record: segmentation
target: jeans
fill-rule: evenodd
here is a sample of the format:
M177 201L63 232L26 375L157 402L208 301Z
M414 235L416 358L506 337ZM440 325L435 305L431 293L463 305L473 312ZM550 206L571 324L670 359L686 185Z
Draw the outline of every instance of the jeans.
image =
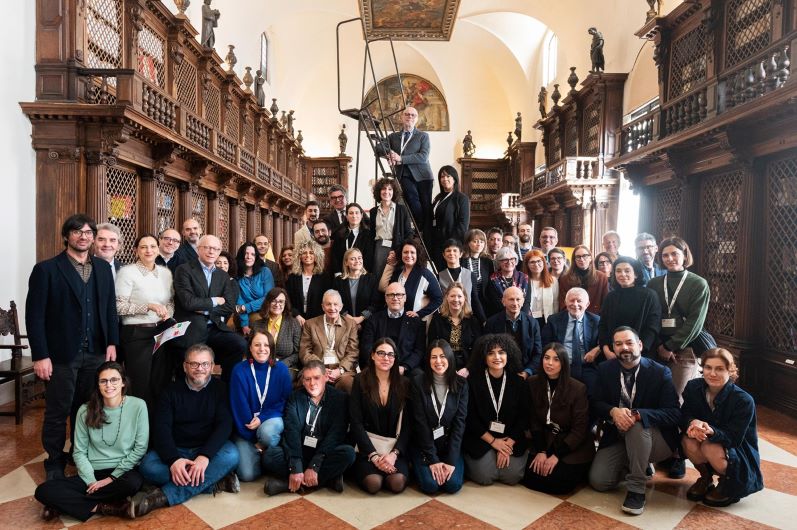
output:
M342 475L351 466L355 459L355 452L353 446L341 444L325 454L320 467L317 471L319 486L323 486L331 480ZM283 447L274 446L264 451L262 459L263 468L269 473L281 479L287 479L289 474L289 465ZM305 471L315 453L315 449L304 446L302 458L304 468L301 472Z
M170 466L164 463L156 451L152 450L147 453L140 464L139 470L146 480L161 487L167 499L170 506L178 505L203 492L211 492L216 483L236 468L239 462L239 454L235 445L228 440L211 459L205 471L205 479L203 483L196 486L177 486L171 479ZM199 448L178 448L178 452L181 458L193 459L197 456Z
M454 472L451 476L443 485L439 485L431 473L430 466L424 463L418 451L412 450L410 455L413 466L413 470L421 491L426 494L433 494L441 491L447 493L456 493L461 489L464 481L464 460L461 454L455 463L455 468Z
M240 481L247 482L255 480L262 475L261 459L263 455L257 448L253 442L236 435L233 440L239 452L240 457L237 472ZM283 419L280 416L263 421L256 431L256 441L262 446L269 448L274 447L279 449L279 443L280 437L284 429Z

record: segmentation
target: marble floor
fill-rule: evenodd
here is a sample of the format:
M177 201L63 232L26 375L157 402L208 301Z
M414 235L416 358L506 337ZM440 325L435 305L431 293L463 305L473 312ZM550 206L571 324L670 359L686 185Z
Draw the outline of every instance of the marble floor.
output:
M726 509L714 509L688 501L684 494L698 474L688 467L686 479L672 481L659 471L649 485L646 511L640 516L628 516L619 509L624 493L600 494L585 486L568 496L551 496L533 492L521 486L513 487L498 485L483 487L467 482L462 491L455 495L426 496L412 486L400 495L381 493L374 496L367 495L349 483L343 495L321 490L302 495L287 494L269 498L262 493L262 482L243 484L240 494L202 495L181 506L159 510L135 521L96 516L83 524L66 516L46 523L39 518L41 507L32 496L35 488L43 479L40 427L43 409L41 404L34 404L26 410L24 425L16 426L12 417L0 417L0 528L28 529L41 528L138 528L142 529L259 528L289 529L304 528L516 528L565 529L640 528L651 529L694 528L797 528L797 421L765 408L759 408L759 434L765 489Z

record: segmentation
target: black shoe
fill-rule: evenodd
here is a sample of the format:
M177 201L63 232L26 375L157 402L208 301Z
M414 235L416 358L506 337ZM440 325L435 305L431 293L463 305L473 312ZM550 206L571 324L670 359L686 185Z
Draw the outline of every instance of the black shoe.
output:
M240 481L235 472L232 472L227 475L217 482L214 488L214 494L218 492L239 493L240 491Z
M680 458L674 458L669 468L668 473L668 477L672 479L680 479L684 478L685 474L685 461Z
M58 479L64 479L65 477L64 468L53 468L46 471L46 481Z
M643 513L646 500L645 494L641 493L629 492L627 494L621 509L626 513L634 515L639 515Z
M131 500L129 498L124 501L120 501L112 503L101 503L97 505L97 513L106 516L126 517L130 517L130 510Z
M45 521L50 521L56 518L60 515L58 511L54 508L46 505L42 507L41 518Z
M264 486L264 491L268 496L272 496L287 492L289 491L289 487L286 481L274 478L269 478Z
M168 505L168 501L161 488L155 488L152 492L141 495L140 493L135 496L130 503L128 510L128 516L132 519L138 517L143 517L155 509L167 506Z
M340 475L334 478L327 482L327 487L332 490L338 493L342 493L344 490L344 484L343 477L344 476Z

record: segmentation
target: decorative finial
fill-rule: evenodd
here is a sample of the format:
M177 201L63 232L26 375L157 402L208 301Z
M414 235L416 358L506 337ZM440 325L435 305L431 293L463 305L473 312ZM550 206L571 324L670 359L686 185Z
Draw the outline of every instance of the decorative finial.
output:
M269 110L270 110L271 113L273 118L276 118L277 114L278 114L279 110L277 103L277 98L272 98L272 104Z
M510 149L513 143L513 138L512 131L508 131L508 136L506 140L508 144L509 148L510 146Z
M295 139L297 139L296 140L300 147L303 141L302 131L298 129L298 133Z
M237 63L237 58L235 55L234 50L235 46L230 44L228 47L229 50L225 58L225 63L227 64L227 68L228 72L233 72L234 67Z
M246 93L252 93L251 87L254 81L251 71L251 66L245 66L245 72L243 76L242 80L245 86Z
M177 7L178 11L178 16L183 17L185 17L185 10L189 7L190 3L190 0L174 0L175 6Z
M567 80L568 83L571 88L568 94L569 96L573 96L577 93L576 88L579 79L576 73L575 74L576 66L572 66L570 69L570 74Z
M561 94L559 90L559 84L554 84L554 89L551 95L551 98L554 103L554 108L558 108L559 107L558 103L561 98Z

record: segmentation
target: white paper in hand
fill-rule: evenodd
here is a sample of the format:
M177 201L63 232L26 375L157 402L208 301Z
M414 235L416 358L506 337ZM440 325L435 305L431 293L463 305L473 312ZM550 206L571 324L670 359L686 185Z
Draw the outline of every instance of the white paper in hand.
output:
M165 343L175 338L183 336L186 332L190 324L189 320L183 322L179 322L168 328L154 337L155 345L154 343L153 354Z

